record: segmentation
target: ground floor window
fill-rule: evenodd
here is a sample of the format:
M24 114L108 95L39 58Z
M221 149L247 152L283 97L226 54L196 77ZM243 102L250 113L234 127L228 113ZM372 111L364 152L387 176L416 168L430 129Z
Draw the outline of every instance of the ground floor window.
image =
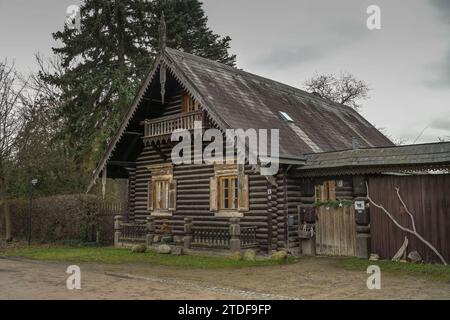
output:
M219 188L220 208L218 209L225 210L233 210L238 209L238 176L226 176L219 178Z
M243 213L249 211L249 190L248 175L245 174L245 166L234 164L230 165L226 164L220 164L216 163L214 166L214 175L210 179L210 211L214 212L215 216L222 217L243 217Z
M151 171L152 177L148 182L147 197L147 204L148 210L152 215L159 216L171 216L176 209L177 183L173 176L173 164L161 164L147 167Z
M169 207L169 181L167 180L156 180L154 181L153 190L153 208L157 210L167 210Z

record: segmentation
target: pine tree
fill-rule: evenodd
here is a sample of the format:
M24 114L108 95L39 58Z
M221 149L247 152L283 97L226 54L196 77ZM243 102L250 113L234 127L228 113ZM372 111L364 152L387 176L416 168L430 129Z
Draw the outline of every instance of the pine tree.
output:
M78 156L80 163L91 169L103 148L118 126L124 111L130 103L158 50L158 32L159 18L163 10L166 18L168 46L179 49L231 65L235 64L235 56L228 53L230 38L216 35L207 27L207 18L198 0L157 0L153 1L137 0L86 0L81 7L81 30L66 28L53 34L54 39L62 43L61 47L53 48L54 53L63 57L64 75L45 75L44 80L62 89L62 105L59 112L63 125L63 137Z

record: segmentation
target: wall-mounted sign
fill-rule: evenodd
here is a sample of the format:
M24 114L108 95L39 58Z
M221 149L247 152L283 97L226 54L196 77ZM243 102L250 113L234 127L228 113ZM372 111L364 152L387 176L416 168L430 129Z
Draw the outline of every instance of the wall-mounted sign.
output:
M365 208L365 202L361 200L357 200L359 201L355 201L355 210L364 210Z

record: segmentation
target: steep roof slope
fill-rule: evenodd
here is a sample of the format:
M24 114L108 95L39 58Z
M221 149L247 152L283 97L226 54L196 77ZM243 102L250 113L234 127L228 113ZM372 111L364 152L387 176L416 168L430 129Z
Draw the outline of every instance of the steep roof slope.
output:
M94 178L88 189L90 189L115 152L118 144L128 144L123 138L131 120L142 105L142 101L148 88L156 81L161 65L167 66L169 71L187 91L200 101L201 105L222 129L280 129L280 158L303 158L304 154L350 149L355 142L361 147L369 147L392 146L392 142L353 109L327 100L293 87L240 70L223 64L170 48L165 48L149 69L148 74L116 133L110 142L94 173ZM281 111L287 113L294 121L289 122L282 119L279 113Z
M293 87L218 63L177 50L166 48L166 56L177 67L175 73L181 72L186 80L196 87L203 99L230 128L240 128L244 129L255 128L280 129L280 155L288 157L296 157L307 153L332 151L350 149L355 141L361 147L370 147L389 146L393 143L353 109L349 107L331 102ZM285 112L292 118L293 122L284 121L280 116L279 111Z

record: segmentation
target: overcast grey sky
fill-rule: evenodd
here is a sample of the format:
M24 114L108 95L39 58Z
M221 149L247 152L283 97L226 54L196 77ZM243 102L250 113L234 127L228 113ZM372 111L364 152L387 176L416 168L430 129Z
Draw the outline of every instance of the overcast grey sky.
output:
M418 142L437 141L438 137L450 136L450 0L281 0L204 0L204 8L209 18L209 25L215 32L232 37L232 51L237 54L239 68L298 87L316 73L338 73L346 71L367 82L372 89L370 100L364 102L362 114L376 126L384 128L395 137L414 140L425 127L428 127ZM0 59L6 57L14 61L21 72L33 71L33 55L36 51L48 55L53 44L51 33L63 27L67 5L80 4L80 0L0 0ZM381 30L369 31L366 26L366 9L371 3L381 7Z

